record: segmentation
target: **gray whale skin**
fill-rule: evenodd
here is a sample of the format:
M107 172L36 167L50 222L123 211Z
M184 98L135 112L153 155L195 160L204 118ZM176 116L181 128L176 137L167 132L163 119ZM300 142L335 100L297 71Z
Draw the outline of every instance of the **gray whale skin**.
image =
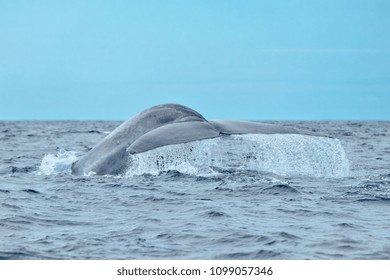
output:
M126 170L129 153L132 154L140 153L163 146L184 143L193 141L218 137L222 135L241 134L299 134L317 136L322 136L317 134L301 131L293 128L248 121L237 121L221 120L209 121L197 112L187 107L176 104L166 104L155 106L146 110L131 118L119 126L79 160L72 165L72 172L77 175L89 174L91 172L102 175L109 174L120 174Z

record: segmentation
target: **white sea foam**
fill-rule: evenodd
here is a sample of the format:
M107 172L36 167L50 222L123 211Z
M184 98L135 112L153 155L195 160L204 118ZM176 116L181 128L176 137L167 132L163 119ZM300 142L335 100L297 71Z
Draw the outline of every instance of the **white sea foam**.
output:
M131 176L147 173L156 175L162 171L175 170L185 174L198 175L212 174L219 169L252 170L262 172L270 172L284 176L334 177L343 177L349 175L349 162L339 139L290 134L274 134L270 135L258 134L247 134L222 137L162 147L139 154L129 155L129 165L126 175Z
M76 161L77 159L76 153L72 151L67 151L61 148L57 154L58 155L48 154L47 154L43 157L38 173L44 175L49 175L66 173L70 173L71 171L71 167L72 163Z

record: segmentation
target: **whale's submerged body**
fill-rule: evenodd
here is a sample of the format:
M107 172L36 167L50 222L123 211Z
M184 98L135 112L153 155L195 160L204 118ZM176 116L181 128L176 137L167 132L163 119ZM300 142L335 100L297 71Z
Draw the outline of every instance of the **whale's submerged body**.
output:
M302 131L293 128L259 123L248 121L209 121L197 112L187 107L176 104L166 104L152 107L129 119L118 127L72 166L72 173L79 175L88 174L91 172L102 175L107 174L119 174L125 171L128 163L129 154L136 154L145 152L160 147L169 145L178 144L199 140L215 138L223 135L246 134L298 134L325 137L314 133Z

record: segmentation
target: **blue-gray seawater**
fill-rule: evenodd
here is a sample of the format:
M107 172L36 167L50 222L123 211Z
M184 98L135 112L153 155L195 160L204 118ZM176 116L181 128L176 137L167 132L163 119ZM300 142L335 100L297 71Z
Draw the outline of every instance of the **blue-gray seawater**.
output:
M0 259L390 259L390 122L365 121L361 122L273 122L335 137L334 139L292 135L245 135L163 147L146 153L129 157L129 169L119 176L101 176L90 174L75 176L70 173L71 164L95 145L117 126L119 122L93 122L75 121L53 122L34 121L30 122L0 122Z

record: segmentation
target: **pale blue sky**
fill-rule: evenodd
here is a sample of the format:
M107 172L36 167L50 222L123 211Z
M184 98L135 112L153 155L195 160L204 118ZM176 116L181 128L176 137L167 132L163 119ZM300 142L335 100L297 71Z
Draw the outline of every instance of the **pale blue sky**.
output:
M162 103L179 103L194 108L208 118L233 119L280 119L284 120L353 119L390 119L390 1L385 0L271 1L166 0L162 1L98 0L58 1L0 0L0 120L69 119L126 119L145 108Z

